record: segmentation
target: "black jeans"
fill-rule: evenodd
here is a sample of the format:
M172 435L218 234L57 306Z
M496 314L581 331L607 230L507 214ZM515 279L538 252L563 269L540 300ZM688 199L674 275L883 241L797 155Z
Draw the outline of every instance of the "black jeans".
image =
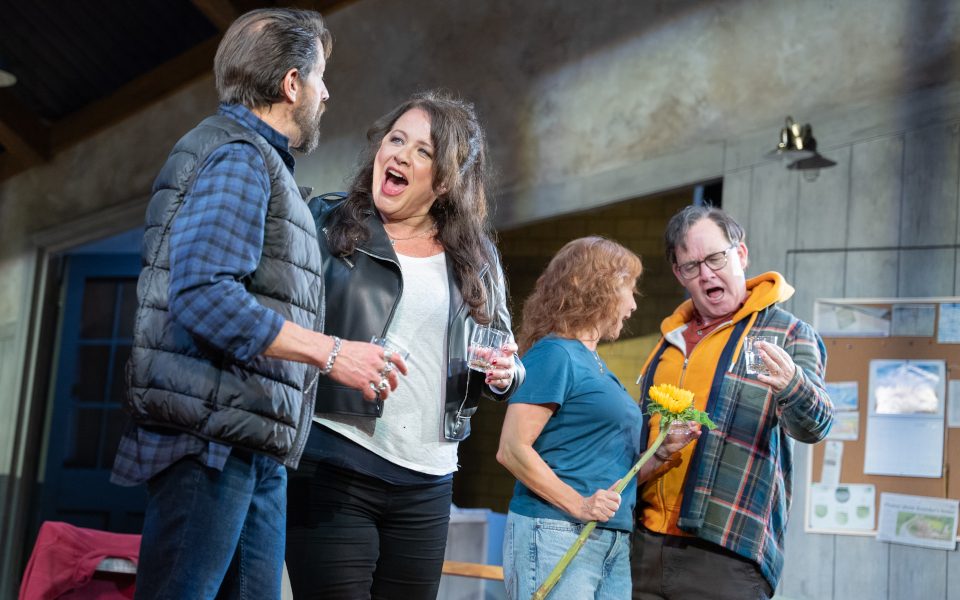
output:
M289 474L286 552L286 562L294 597L298 600L314 598L352 600L373 599L396 600L435 600L438 591L446 542L452 496L452 481L408 486L397 486L366 475L320 462L303 459L298 470Z
M633 586L633 600L765 600L772 597L773 591L755 563L722 547L700 539L665 535L651 532L639 525L634 532L631 561Z

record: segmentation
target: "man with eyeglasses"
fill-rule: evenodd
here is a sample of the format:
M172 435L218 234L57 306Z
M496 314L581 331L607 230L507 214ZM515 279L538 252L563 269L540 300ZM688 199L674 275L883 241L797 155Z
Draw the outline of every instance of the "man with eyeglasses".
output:
M810 444L824 439L833 421L833 408L823 384L827 350L814 328L778 306L795 291L778 272L768 272L746 280L748 252L743 228L723 210L708 206L687 206L671 219L665 232L666 254L675 275L690 297L661 323L662 338L645 364L639 380L644 400L651 385L669 383L695 392L695 408L707 411L718 426L672 456L658 450L655 460L661 463L656 475L640 489L636 516L638 521L632 545L633 599L765 599L772 596L782 572L784 539L791 494L793 439ZM769 374L747 375L743 349L746 336L776 336L777 344L761 343L759 355ZM657 437L659 420L646 419L641 435L647 445Z

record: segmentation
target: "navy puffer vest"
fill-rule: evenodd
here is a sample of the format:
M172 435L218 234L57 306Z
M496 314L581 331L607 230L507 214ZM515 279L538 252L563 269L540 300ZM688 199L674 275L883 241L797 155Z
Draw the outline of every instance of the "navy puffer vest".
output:
M202 438L271 455L294 468L299 461L313 411L313 394L305 393L316 381L317 369L304 364L258 356L244 365L197 339L172 320L169 310L169 235L172 224L201 164L210 153L226 143L242 141L255 145L263 155L271 181L271 195L266 216L263 251L257 270L243 283L256 300L299 326L314 330L322 329L323 311L321 260L314 222L301 191L279 155L264 138L227 117L217 115L206 119L176 144L156 180L147 212L143 248L143 265L138 284L138 302L132 354L127 367L128 402L134 421L141 425L168 427L192 433Z

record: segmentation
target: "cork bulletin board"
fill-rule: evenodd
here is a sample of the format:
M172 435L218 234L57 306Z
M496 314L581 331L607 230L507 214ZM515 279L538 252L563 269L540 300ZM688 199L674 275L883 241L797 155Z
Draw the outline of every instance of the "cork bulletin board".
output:
M960 339L954 340L952 329L958 325L950 319L960 314L960 298L930 298L924 299L837 300L817 300L815 324L825 343L828 356L826 383L857 382L857 415L852 418L859 423L857 438L843 440L839 485L868 484L875 488L874 530L825 529L811 526L812 518L810 508L812 482L819 482L823 472L826 443L813 445L808 463L805 520L807 531L855 535L876 535L876 512L879 508L881 494L885 492L939 498L960 499L960 472L953 472L960 467L960 428L949 428L949 381L960 379ZM865 472L871 385L871 361L885 359L900 361L941 361L945 369L943 385L943 462L939 477L878 475ZM849 315L838 318L830 312L848 305L866 315L861 323L850 325ZM885 442L883 437L873 439L874 447ZM922 314L921 324L908 317ZM821 303L830 305L823 311Z

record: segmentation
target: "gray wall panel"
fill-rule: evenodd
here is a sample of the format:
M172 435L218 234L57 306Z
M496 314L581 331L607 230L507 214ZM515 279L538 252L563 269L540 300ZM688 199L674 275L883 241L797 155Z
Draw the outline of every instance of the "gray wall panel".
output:
M835 600L860 598L865 599L883 599L888 597L888 580L889 544L878 543L874 537L868 537L837 535L835 539L835 559L834 596Z
M842 297L844 293L844 271L845 257L843 253L837 252L827 252L823 253L805 253L792 255L793 269L791 283L796 291L789 308L796 316L810 323L813 323L813 311L814 303L817 298L831 298Z
M848 146L833 152L833 158L838 164L834 167L820 170L813 182L801 176L799 180L799 196L796 239L795 247L801 249L843 247L847 233L851 151Z
M751 202L752 169L745 169L727 174L723 179L722 200L723 209L729 213L740 223L746 225L749 221Z
M784 540L785 552L785 566L782 580L777 594L788 600L833 600L832 592L834 573L834 535L806 534L804 530L804 521L803 514L806 497L805 480L810 453L808 446L799 443L794 445L795 453L793 491L792 503L787 533Z
M898 297L950 296L955 288L956 265L955 261L956 251L952 249L938 249L934 250L904 250L900 252L900 260Z
M889 544L890 557L889 564L889 600L941 600L946 598L947 566L947 555L945 551L928 549L896 544Z
M794 247L798 191L798 173L787 170L781 162L767 162L753 168L749 221L744 223L749 251L750 273L755 274L771 270L786 273L786 250Z
M954 295L960 295L960 249L955 251L954 258L955 273L954 286Z
M895 250L886 251L870 251L848 252L846 256L845 285L845 297L852 298L887 297L896 297L898 288L899 253Z
M960 551L955 550L947 552L947 600L960 600Z
M903 136L881 138L854 144L852 148L850 171L850 200L847 243L847 247L865 247L894 246L899 243L900 233L899 217L901 209L903 148Z
M952 125L942 125L907 133L905 146L903 206L901 216L901 245L953 244L957 237L957 184L959 152L957 128Z

